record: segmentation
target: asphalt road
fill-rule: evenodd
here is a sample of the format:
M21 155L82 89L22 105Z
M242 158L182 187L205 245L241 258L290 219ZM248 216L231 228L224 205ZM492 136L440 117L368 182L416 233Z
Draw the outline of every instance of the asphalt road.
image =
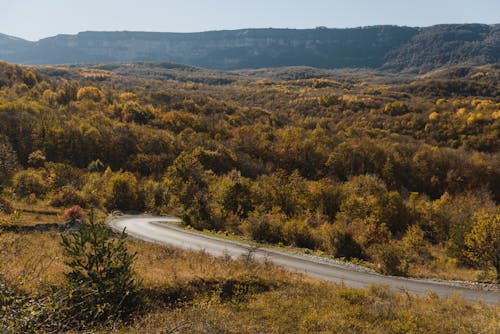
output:
M230 256L234 258L248 254L251 250L255 259L266 259L277 265L330 282L357 288L366 288L374 283L386 285L394 291L406 292L422 296L426 295L431 291L442 297L457 293L465 300L474 301L481 301L491 305L500 304L500 291L488 291L461 286L452 282L415 279L387 276L357 269L352 266L333 262L317 257L298 255L262 248L256 248L245 244L205 235L185 230L166 223L179 222L177 218L145 216L121 216L112 219L108 223L114 229L120 231L125 228L129 235L141 240L178 247L191 250L203 250L215 256Z

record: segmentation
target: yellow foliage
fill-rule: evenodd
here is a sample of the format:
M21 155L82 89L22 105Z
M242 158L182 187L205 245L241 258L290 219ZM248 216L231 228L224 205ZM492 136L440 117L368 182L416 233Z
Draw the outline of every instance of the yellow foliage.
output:
M47 102L51 104L55 102L57 97L57 94L53 91L51 89L47 89L42 93L43 97Z
M435 104L437 105L435 106L442 106L446 104L447 102L447 100L443 98L439 99L438 99Z
M472 114L468 117L467 122L468 125L472 125L482 121L485 120L485 116L481 113L474 113L476 114Z
M104 98L104 94L101 90L96 87L91 86L87 86L79 89L77 93L77 99L80 100L91 100L95 102L99 102L100 101Z
M457 110L456 115L456 116L461 117L466 115L467 113L467 112L466 108L461 108Z
M130 92L126 92L119 95L121 96L119 97L121 101L132 101L137 99L137 95L134 93Z
M436 112L434 112L429 115L429 120L434 121L439 119L439 114Z
M482 72L478 72L473 74L469 77L472 79L481 78L487 75L487 73Z
M486 109L487 109L491 106L493 106L493 102L490 100L483 100L485 101L480 101L482 102L476 105L476 110L479 111Z

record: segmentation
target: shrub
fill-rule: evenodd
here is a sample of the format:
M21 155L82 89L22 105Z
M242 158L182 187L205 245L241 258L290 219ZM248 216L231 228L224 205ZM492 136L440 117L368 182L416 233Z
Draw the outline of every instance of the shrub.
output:
M283 227L283 237L286 242L297 246L307 248L314 249L316 244L315 240L314 240L311 227L304 220L300 219L292 219L285 223Z
M354 258L363 259L362 247L355 241L352 235L343 224L338 222L334 224L326 224L321 227L322 247L323 249L331 253L334 257L350 259Z
M388 275L405 276L408 274L408 262L405 255L404 249L397 242L393 241L391 242L377 245L373 246L371 251L373 259L377 265L379 270L383 273Z
M138 191L137 180L135 176L128 172L120 172L111 176L108 183L106 193L106 207L110 210L116 209L124 211L129 210L136 210L138 205Z
M104 165L101 161L100 158L89 163L87 170L90 172L102 172L105 170L105 166Z
M249 216L246 223L246 228L251 237L255 240L259 241L263 241L272 243L276 243L282 241L283 239L282 227L286 216L282 213L276 211L269 213L264 214L258 211L253 211Z
M69 206L74 205L78 205L84 207L86 202L82 195L75 188L71 186L65 186L57 193L53 196L50 202L51 205L57 207Z
M117 238L113 238L111 230L102 223L95 223L92 214L89 221L74 234L67 236L62 235L62 245L67 259L66 263L71 271L66 274L66 279L71 293L68 300L69 305L76 306L77 313L72 315L75 321L75 326L83 327L96 321L105 322L115 321L116 319L129 320L132 314L138 311L142 304L142 300L139 287L139 283L135 280L132 267L136 254L128 254L125 243L127 235L124 231L119 234Z
M430 243L424 238L425 234L423 230L417 225L409 226L402 240L402 245L407 253L411 254L412 261L417 262L422 260L426 258L430 258L431 256L429 252L430 247Z
M83 172L79 169L72 166L68 164L62 163L57 163L49 162L44 165L49 174L51 183L52 189L58 189L62 187L67 185L71 185L74 187L79 188L83 186Z
M26 197L33 193L36 196L44 195L48 191L48 186L46 181L46 177L40 172L32 169L21 171L15 174L13 181L14 190L18 196L22 197Z
M81 207L77 205L74 206L65 210L63 217L64 220L67 221L72 221L81 220L83 217L83 211Z
M410 112L410 108L405 103L398 101L397 101L386 104L384 108L384 113L386 113L392 116L404 115L405 114L409 112Z

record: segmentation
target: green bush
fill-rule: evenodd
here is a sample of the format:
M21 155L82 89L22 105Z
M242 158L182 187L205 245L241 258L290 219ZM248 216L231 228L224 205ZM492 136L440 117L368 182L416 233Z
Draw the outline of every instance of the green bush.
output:
M90 221L73 234L66 236L62 235L62 244L66 258L66 263L70 269L66 276L69 294L68 302L70 306L77 306L74 314L70 315L74 322L75 328L82 328L97 321L102 322L113 322L117 320L130 320L131 315L139 311L143 303L140 291L140 285L134 277L132 267L136 254L129 254L125 244L127 234L123 230L115 239L111 230L102 223L95 223L91 213Z

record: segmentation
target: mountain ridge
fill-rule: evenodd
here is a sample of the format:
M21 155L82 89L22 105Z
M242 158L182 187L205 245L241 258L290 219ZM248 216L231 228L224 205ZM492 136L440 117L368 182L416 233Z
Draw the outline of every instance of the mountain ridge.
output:
M6 35L0 34L0 59L15 63L43 65L86 63L153 61L165 61L213 69L228 70L266 68L289 66L308 66L331 69L340 68L368 68L395 71L424 72L445 66L461 64L479 65L500 62L500 24L491 25L481 24L445 24L428 27L407 27L386 25L354 28L279 29L275 28L256 29L223 30L192 33L145 32L135 31L115 31L111 32L85 31L74 35L62 34L32 42Z

